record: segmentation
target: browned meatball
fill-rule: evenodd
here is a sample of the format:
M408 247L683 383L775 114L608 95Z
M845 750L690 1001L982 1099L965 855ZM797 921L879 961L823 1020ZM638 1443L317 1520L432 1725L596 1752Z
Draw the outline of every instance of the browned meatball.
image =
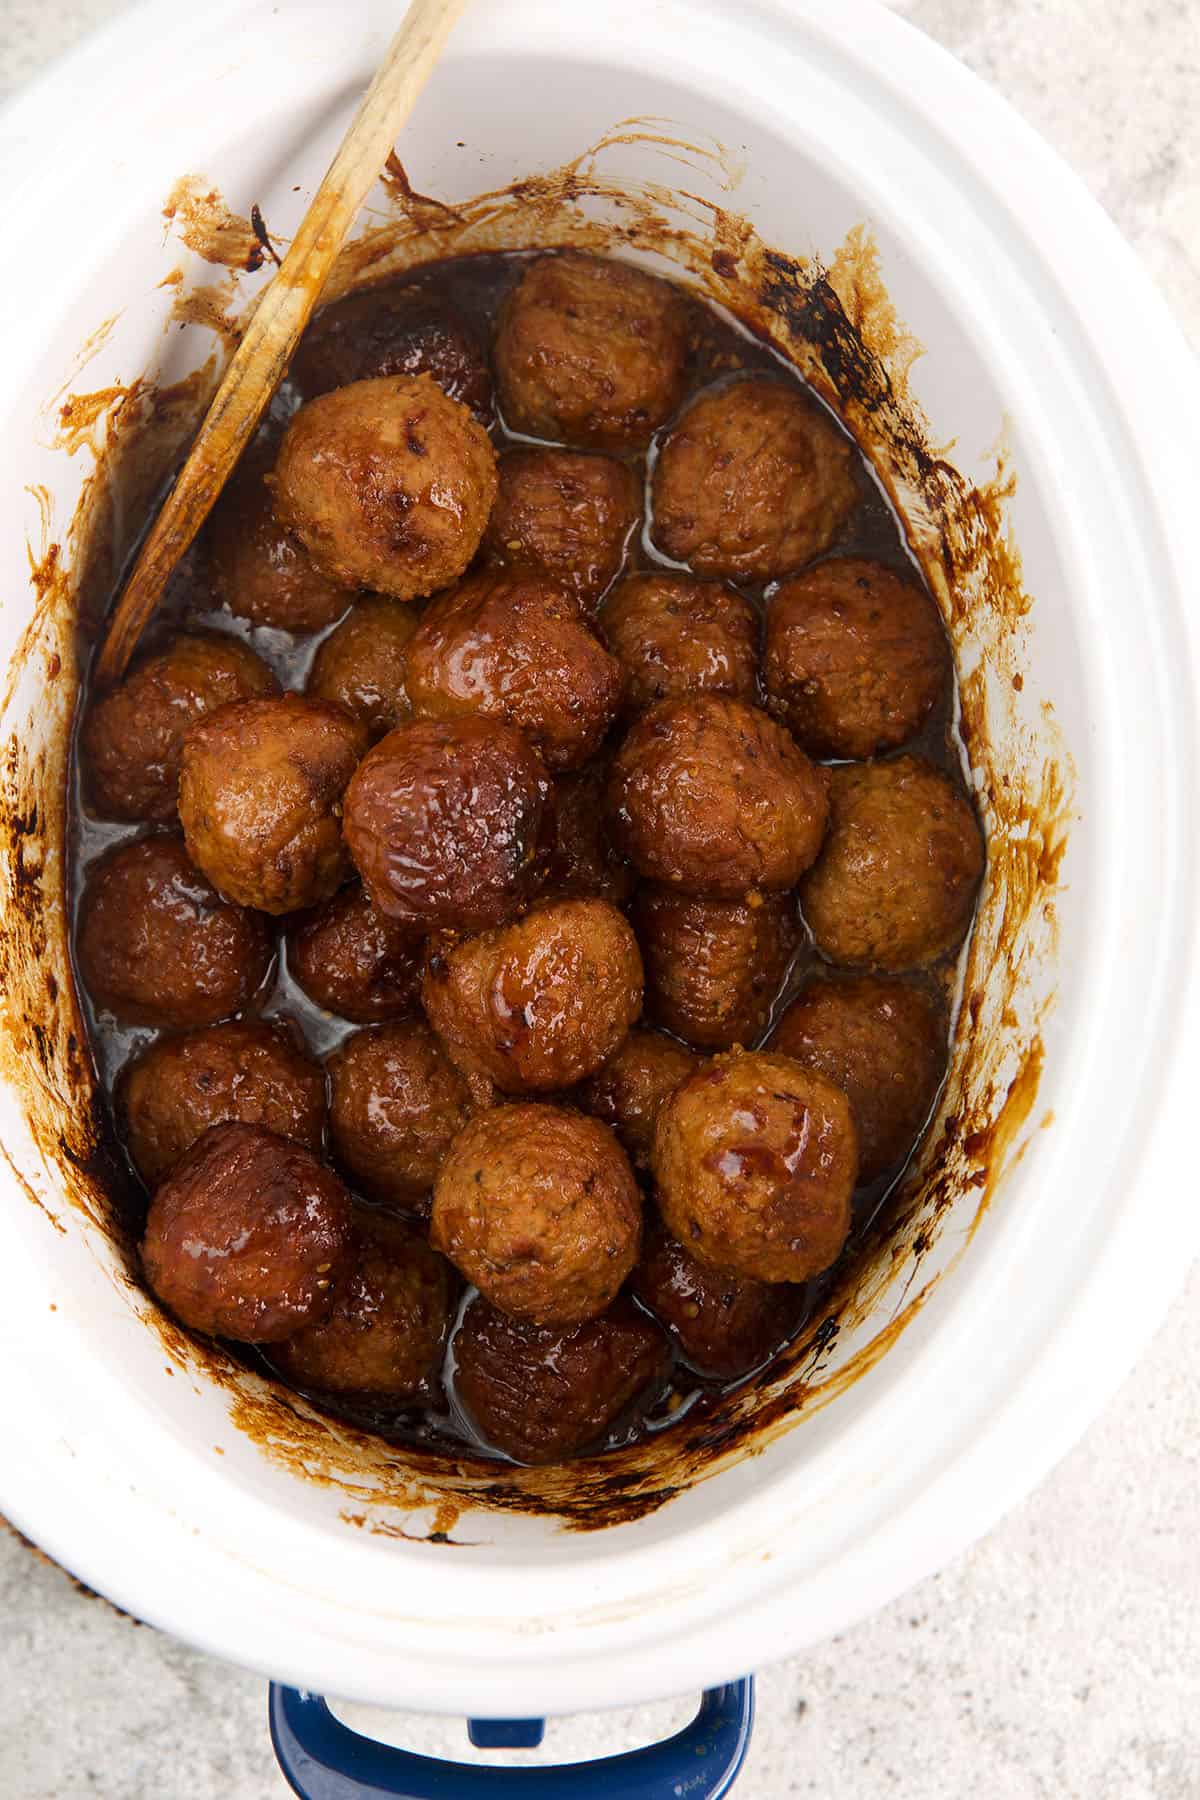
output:
M330 1120L333 1143L342 1164L369 1197L410 1207L427 1195L453 1139L466 1123L471 1111L467 1087L424 1020L410 1019L377 1026L353 1034L328 1060L331 1089Z
M361 1024L379 1022L411 1011L418 997L423 959L423 938L377 911L357 883L336 894L325 906L301 919L286 936L288 967L299 986L321 1009Z
M491 1302L512 1317L546 1325L571 1325L599 1315L611 1303L637 1258L641 1237L641 1198L628 1161L612 1133L598 1121L557 1106L523 1102L479 1113L453 1141L435 1184L430 1239Z
M484 537L484 548L495 561L540 575L567 589L587 608L597 601L620 571L630 536L641 517L642 496L640 484L630 468L608 457L551 449L516 449L503 454L499 462L499 491Z
M642 1008L642 964L634 934L624 917L605 901L591 898L550 902L536 908L521 920L447 948L430 959L421 994L429 1020L460 1067L485 1074L505 1093L544 1092L564 1088L593 1072L617 1048Z
M680 298L668 284L626 264L570 251L538 259L530 265L504 308L493 351L501 407L508 427L536 436L599 449L641 448L677 407L683 395L688 323Z
M482 717L452 721L414 721L389 734L364 758L345 795L345 839L372 904L389 917L421 929L479 929L498 922L530 899L545 875L545 829L551 787L540 757L518 730L499 721Z
M519 1324L478 1297L469 1307L454 1342L457 1395L485 1441L517 1462L536 1464L563 1460L590 1448L641 1395L648 1400L666 1380L670 1360L666 1341L655 1326L626 1299L619 1299L605 1315L567 1330Z
M718 1050L751 1045L764 1030L800 937L800 926L794 895L755 895L736 901L704 899L649 885L638 893L633 919L645 960L647 1016L701 1050Z
M727 586L672 572L646 572L625 577L607 599L599 619L603 637L626 671L625 705L636 713L660 700L707 692L753 701L756 693L759 617L748 599Z
M351 1247L335 1287L329 1316L294 1333L272 1351L271 1360L287 1381L301 1388L327 1394L372 1396L400 1402L429 1400L435 1393L453 1311L456 1283L451 1267L406 1224L372 1208L356 1207Z
M218 594L230 611L256 625L302 634L323 629L338 619L352 602L356 578L319 568L298 536L281 520L271 489L267 461L259 451L244 460L218 500L206 528L209 566Z
M707 1267L690 1255L657 1221L647 1227L643 1255L632 1277L632 1291L674 1335L687 1362L704 1375L728 1381L752 1372L780 1347L801 1318L803 1302L800 1291L786 1283L764 1283Z
M813 978L784 1013L771 1035L768 1048L818 1071L847 1094L859 1137L859 1181L870 1182L906 1158L929 1115L948 1060L947 1021L942 1007L927 993L904 982L884 977L864 976L835 980Z
M579 1088L575 1097L583 1109L604 1121L615 1133L634 1164L643 1168L649 1167L655 1121L661 1107L680 1082L700 1066L700 1059L686 1048L658 1031L638 1029L631 1031L611 1058Z
M858 1157L855 1130L847 1096L825 1078L786 1057L759 1052L727 1057L689 1077L658 1113L652 1165L665 1224L696 1258L712 1267L762 1282L805 1282L835 1262L848 1236Z
M415 281L375 286L346 296L322 308L304 333L288 371L306 399L370 378L429 376L452 399L469 407L486 422L492 412L491 380L484 355L465 322Z
M818 854L827 821L826 775L811 763L786 730L754 706L713 694L659 703L635 721L612 764L606 805L615 844L645 877L693 893L733 898L759 887L772 891L790 889Z
M154 1194L140 1251L146 1277L155 1294L185 1324L197 1330L246 1342L275 1342L322 1316L329 1309L331 1293L349 1246L352 1216L351 1198L338 1178L305 1148L258 1125L235 1122L211 1126L193 1145Z
M474 576L430 604L407 650L407 692L415 716L442 719L482 716L496 718L521 730L540 752L549 770L576 768L595 754L619 708L623 672L583 619L576 599L538 575L489 570Z
M331 579L405 600L435 592L460 576L477 550L497 491L495 456L486 433L465 407L447 397L427 375L358 381L312 400L295 414L284 435L273 479L277 511L302 541L314 561Z
M405 684L407 647L419 623L419 613L411 606L378 595L362 598L317 649L305 689L309 695L339 704L363 723L372 744L411 716Z
M860 759L899 745L918 733L947 686L950 670L948 643L936 608L926 593L913 581L880 564L860 559L834 558L782 584L772 598L767 619L763 676L771 703L799 741L813 755Z
M129 1152L147 1185L154 1189L203 1132L213 1125L233 1120L262 1126L320 1153L327 1105L324 1074L283 1029L256 1019L223 1023L158 1041L123 1069L115 1097Z
M188 859L182 840L172 835L156 835L116 848L90 869L79 908L77 953L82 979L96 1005L126 1023L180 1028L208 1024L239 1010L263 984L274 951L267 923L262 917L225 901Z
M224 896L276 915L318 904L333 895L349 871L340 822L342 795L367 746L364 728L339 706L289 693L278 697L230 704L188 730L184 745L178 809L190 855Z
M984 864L984 848L978 821L968 801L943 773L920 757L904 756L892 760L838 767L831 772L831 829L819 859L805 878L800 894L804 913L818 948L834 963L895 971L927 964L959 945L968 929Z
M604 764L595 761L577 773L561 777L555 782L553 800L554 822L553 843L547 868L546 891L556 897L598 896L620 907L630 898L636 879L632 868L618 856L609 841L604 816L604 797L608 771Z
M856 503L852 445L826 414L788 383L752 376L704 393L686 411L661 448L652 479L653 540L669 556L701 573L745 581L762 581L781 577L829 548Z
M112 819L170 824L175 822L183 736L190 726L226 702L279 691L274 675L250 648L235 638L213 634L178 636L164 649L141 659L120 685L94 702L85 719L80 738L80 754L90 806L98 813Z

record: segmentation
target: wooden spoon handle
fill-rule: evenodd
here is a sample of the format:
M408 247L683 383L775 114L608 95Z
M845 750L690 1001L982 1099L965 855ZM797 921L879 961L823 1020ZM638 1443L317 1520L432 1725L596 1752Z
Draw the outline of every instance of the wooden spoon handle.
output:
M198 532L281 381L350 226L393 148L466 0L413 0L278 270L262 294L173 487L140 550L113 617L97 665L97 680L102 687L119 680L172 572Z

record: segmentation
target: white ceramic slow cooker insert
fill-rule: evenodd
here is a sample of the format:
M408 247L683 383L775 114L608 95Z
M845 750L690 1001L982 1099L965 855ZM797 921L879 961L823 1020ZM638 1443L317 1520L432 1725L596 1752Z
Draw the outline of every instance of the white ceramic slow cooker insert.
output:
M1020 627L1021 727L994 754L1024 778L1043 760L1071 770L1071 817L1050 920L1040 919L1020 1003L1045 1052L1035 1100L984 1215L967 1187L943 1216L921 1309L865 1372L763 1446L633 1522L587 1533L519 1512L462 1511L449 1545L427 1542L431 1510L381 1504L366 1474L356 1495L298 1474L238 1428L228 1391L183 1353L172 1362L98 1228L67 1200L53 1145L31 1140L21 1080L0 1087L0 1263L7 1279L0 1321L0 1511L80 1577L135 1613L207 1649L307 1688L429 1711L538 1715L648 1699L727 1679L839 1630L957 1553L1039 1478L1103 1403L1167 1307L1200 1237L1190 1171L1198 1037L1196 994L1195 606L1188 603L1191 513L1200 489L1200 380L1166 311L1097 206L1018 119L928 41L867 0L739 6L670 0L577 9L543 0L483 0L469 9L400 146L414 187L450 202L565 163L637 118L601 155L612 182L670 190L690 222L713 205L736 213L781 251L830 262L856 226L873 234L887 292L923 349L911 389L956 469L981 485L994 478L998 443L1016 482L1007 513L1033 606ZM273 231L291 231L397 21L383 0L225 0L186 10L156 0L88 44L0 118L9 270L0 305L0 452L4 458L0 668L9 684L0 732L28 760L59 726L29 567L70 521L90 459L57 443L63 394L187 372L214 348L204 331L164 334L176 289L158 285L176 263L190 287L219 278L165 229L160 209L181 174L202 173L241 215L257 201ZM827 1375L885 1330L905 1301L903 1268L834 1351ZM18 994L9 988L0 1035L19 1039ZM964 669L984 650L967 629L958 642ZM681 156L653 133L723 153Z

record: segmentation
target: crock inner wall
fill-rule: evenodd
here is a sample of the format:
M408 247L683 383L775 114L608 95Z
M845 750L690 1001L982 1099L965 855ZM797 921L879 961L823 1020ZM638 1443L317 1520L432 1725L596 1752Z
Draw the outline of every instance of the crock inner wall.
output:
M912 540L946 608L973 714L968 735L994 855L966 987L979 1000L924 1159L896 1214L903 1222L860 1273L835 1337L794 1355L750 1396L730 1401L729 1441L664 1479L655 1459L672 1460L670 1434L632 1466L574 1474L570 1496L551 1473L514 1476L503 1495L458 1482L273 1398L244 1371L223 1369L155 1317L108 1232L91 1158L89 1080L72 992L61 906L61 796L75 668L71 605L95 606L142 520L154 479L171 466L214 381L228 333L170 324L182 295L219 310L244 308L265 276L234 276L167 236L154 209L127 224L106 265L80 281L81 302L36 373L39 442L28 477L46 487L45 518L31 508L30 546L41 593L35 612L5 607L0 641L16 672L3 712L7 860L3 1141L6 1155L46 1208L34 1220L76 1301L81 1337L102 1313L105 1350L137 1404L177 1440L221 1447L220 1479L248 1484L271 1504L323 1524L388 1523L417 1539L440 1529L465 1542L569 1556L551 1522L559 1511L649 1541L718 1501L692 1485L721 1466L725 1495L770 1478L772 1454L744 1461L781 1431L821 1448L846 1414L872 1404L889 1347L966 1247L1002 1173L1043 1114L1071 977L1059 964L1061 856L1071 774L1063 746L1085 713L1088 664L1066 608L1016 605L1016 589L1051 598L1064 579L1055 528L1040 500L1037 448L1023 443L1003 358L986 354L953 289L922 272L919 242L895 233L840 173L834 148L813 145L807 161L761 117L626 71L546 64L530 73L531 91L555 96L552 109L500 119L466 161L438 120L473 117L503 72L482 58L450 63L438 81L438 119L420 111L407 164L416 188L454 201L455 213L412 203L397 225L394 194L379 193L346 279L468 249L577 241L636 257L746 306L784 339L820 391L844 411L906 515ZM287 232L345 120L344 96L303 119L215 149L205 167L237 215L257 200L270 229ZM869 282L870 256L837 257L850 231L868 223L884 284L901 317L919 318L926 354L911 366L911 391L953 448L959 483L932 452L904 383L910 351ZM823 321L804 272L823 267L851 334L800 335ZM532 168L558 172L477 209L456 199L480 179L495 191ZM61 443L71 396L106 393L86 430ZM847 351L854 338L885 381L870 407ZM125 308L77 375L71 365L110 301ZM643 102L656 121L614 125L613 91L630 114ZM1038 670L1067 668L1083 677L1052 692ZM1016 490L1006 495L993 452L1001 436ZM1003 552L1010 530L1025 558L1025 580ZM69 530L86 481L94 480L88 517ZM784 249L767 303L770 244ZM129 391L141 370L154 371L154 390ZM1073 831L1071 862L1087 851ZM764 173L788 165L786 184Z

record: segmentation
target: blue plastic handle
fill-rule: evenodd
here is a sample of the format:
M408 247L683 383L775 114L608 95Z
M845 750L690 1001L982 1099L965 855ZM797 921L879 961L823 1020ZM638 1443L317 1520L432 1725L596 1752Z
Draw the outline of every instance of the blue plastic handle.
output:
M512 1800L717 1800L729 1792L744 1762L753 1720L753 1682L749 1678L706 1692L696 1719L673 1737L642 1749L581 1764L518 1769L456 1764L379 1744L337 1721L321 1697L272 1683L269 1714L272 1741L282 1773L300 1800ZM472 1722L472 1740L526 1747L541 1740L540 1721Z

